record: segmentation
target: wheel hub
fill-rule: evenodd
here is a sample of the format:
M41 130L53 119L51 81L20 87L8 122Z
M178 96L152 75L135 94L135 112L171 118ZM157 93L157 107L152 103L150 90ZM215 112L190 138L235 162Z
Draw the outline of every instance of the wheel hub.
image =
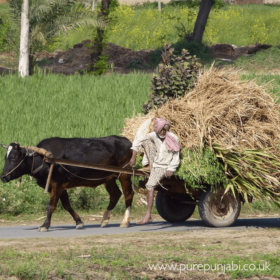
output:
M217 195L215 199L214 197L211 202L211 206L210 208L215 218L220 219L225 219L231 215L233 211L232 204L232 198L228 195Z

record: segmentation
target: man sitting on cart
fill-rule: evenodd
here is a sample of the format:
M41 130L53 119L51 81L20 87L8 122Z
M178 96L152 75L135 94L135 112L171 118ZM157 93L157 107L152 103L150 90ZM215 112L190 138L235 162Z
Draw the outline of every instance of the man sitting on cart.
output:
M154 132L149 133L146 135L139 135L139 130L137 133L132 146L133 154L130 163L131 167L135 165L137 153L142 145L151 171L149 179L146 185L146 189L148 190L148 194L147 201L148 199L147 211L145 217L139 222L136 224L145 224L149 222L152 222L151 213L154 197L154 189L164 177L171 177L174 173L179 165L180 161L180 157L179 153L180 149L179 139L176 135L169 131L170 127L170 123L166 120L161 118L156 118L154 122Z

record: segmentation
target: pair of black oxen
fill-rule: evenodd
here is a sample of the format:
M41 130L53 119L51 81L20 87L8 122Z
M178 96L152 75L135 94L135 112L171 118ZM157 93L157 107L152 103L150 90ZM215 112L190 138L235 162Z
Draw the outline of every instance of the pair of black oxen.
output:
M84 227L80 217L72 208L68 196L67 189L80 186L95 187L103 183L110 196L110 201L108 206L104 213L101 226L107 225L111 213L121 196L121 192L116 183L117 176L119 176L124 196L126 207L124 218L120 226L125 227L129 227L129 215L134 193L132 188L131 175L121 174L84 168L67 166L67 170L60 165L55 164L53 171L49 189L50 195L50 200L47 206L47 217L39 231L47 231L51 223L51 217L56 207L59 200L60 200L65 210L68 211L76 222L76 228ZM123 167L129 163L132 154L131 149L131 142L124 137L112 136L101 138L73 138L69 139L61 138L52 138L41 141L37 146L51 152L54 158L65 159L82 162L109 165L119 167ZM5 164L3 172L1 176L2 181L7 182L20 177L23 175L28 174L34 177L38 185L43 188L45 187L50 167L50 163L44 162L43 156L25 148L16 143L11 143L9 146L1 145L8 150L5 156ZM35 169L37 171L34 175Z

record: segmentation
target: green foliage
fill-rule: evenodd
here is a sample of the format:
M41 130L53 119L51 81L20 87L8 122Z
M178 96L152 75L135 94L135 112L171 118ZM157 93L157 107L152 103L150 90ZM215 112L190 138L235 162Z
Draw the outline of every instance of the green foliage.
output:
M153 75L151 83L151 87L153 91L150 95L150 98L148 102L143 104L143 109L144 113L148 113L152 109L158 108L168 101L177 98L179 98L185 95L186 91L190 90L193 87L196 80L199 69L201 65L194 56L190 56L187 50L183 49L180 56L177 56L173 53L175 48L171 48L171 44L165 45L165 50L162 54L163 63L158 66L159 75Z
M33 54L42 50L47 46L55 42L56 38L62 34L64 34L68 31L80 28L97 27L95 26L104 27L103 21L97 20L95 15L90 8L85 8L84 3L79 0L58 0L60 1L52 0L31 0L29 7L29 20L30 28L29 43L30 53ZM22 1L18 0L9 0L9 7L10 5L9 13L14 22L20 30L21 6Z
M224 1L220 0L214 0L214 4L211 9L218 9L218 10L226 7L227 5L228 4Z
M17 48L19 44L19 29L15 26L9 13L9 6L5 4L1 4L0 7L0 52L18 51Z
M108 62L108 56L104 55L100 55L98 58L97 62L96 62L93 67L92 64L89 65L87 73L91 75L101 75L106 73L109 67Z
M272 148L260 149L244 149L236 148L226 149L217 144L212 145L216 157L224 163L224 171L228 179L228 184L227 188L235 192L242 194L247 203L250 197L257 199L262 199L269 197L273 201L280 206L280 200L277 194L278 194L280 185L279 178L280 158L278 154L270 150Z
M0 52L3 52L8 50L7 42L6 41L8 30L9 30L8 17L4 9L4 13L1 9L0 11Z
M202 148L202 149L198 147L192 150L184 149L181 154L181 162L179 168L175 174L181 179L185 181L187 185L195 189L198 188L205 188L205 185L216 186L226 186L228 181L224 171L224 167L222 163L217 159L213 151L208 147Z
M22 185L20 188L17 188L17 180L12 181L8 184L1 183L0 194L0 214L6 213L4 214L18 215L21 213L36 213L44 211L49 199L48 196L43 195L43 190L39 187L38 187L34 181L30 181L28 177L24 177Z
M142 165L143 155L145 154L140 154L142 155L137 155L137 156L134 168L137 169L144 167Z
M109 10L109 14L117 9L120 5L118 0L110 0Z

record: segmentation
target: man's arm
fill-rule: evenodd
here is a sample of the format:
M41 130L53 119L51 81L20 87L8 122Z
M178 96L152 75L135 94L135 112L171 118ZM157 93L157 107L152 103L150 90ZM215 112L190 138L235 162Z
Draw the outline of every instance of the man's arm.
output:
M140 138L136 137L134 140L131 148L133 151L132 157L130 161L130 166L135 166L136 159L137 157L137 153L139 150L143 142L147 140L153 140L154 133L152 132Z

